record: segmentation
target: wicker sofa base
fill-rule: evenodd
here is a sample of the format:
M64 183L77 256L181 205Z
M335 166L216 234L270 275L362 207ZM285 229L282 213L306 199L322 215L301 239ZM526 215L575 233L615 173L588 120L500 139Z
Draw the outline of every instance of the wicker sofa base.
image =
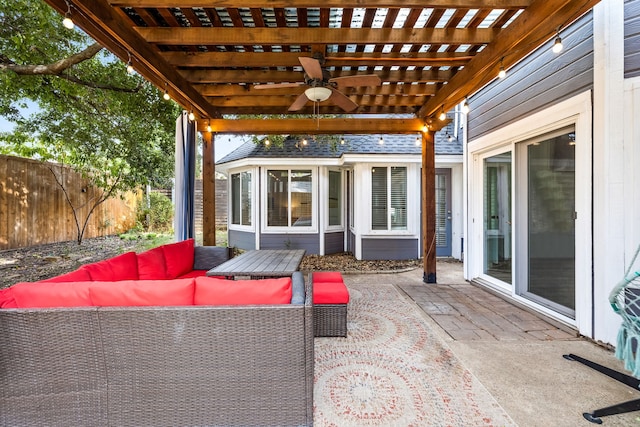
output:
M347 304L318 304L313 306L314 332L315 337L347 337Z

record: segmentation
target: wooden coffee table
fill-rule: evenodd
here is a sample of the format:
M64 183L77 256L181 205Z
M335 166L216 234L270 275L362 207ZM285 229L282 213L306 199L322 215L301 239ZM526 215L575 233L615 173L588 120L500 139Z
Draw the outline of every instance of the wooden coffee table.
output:
M297 249L293 250L251 250L229 260L213 268L207 272L207 276L224 276L230 278L236 278L240 276L246 277L247 276L253 279L275 277L289 277L296 271L298 271L300 264L305 253L305 249Z

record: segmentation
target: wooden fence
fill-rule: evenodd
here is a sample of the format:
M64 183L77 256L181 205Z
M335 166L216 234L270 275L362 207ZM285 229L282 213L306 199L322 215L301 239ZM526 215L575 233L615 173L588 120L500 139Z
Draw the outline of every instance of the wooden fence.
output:
M61 178L74 206L78 208L79 217L83 223L92 201L98 194L98 190L92 187L79 175L68 168L57 164L45 163L16 157L0 155L0 250L18 248L77 239L77 231L72 210L66 200L64 193L54 178L53 171ZM121 233L135 226L136 194L128 193L124 199L112 198L97 207L90 219L84 238L96 237Z

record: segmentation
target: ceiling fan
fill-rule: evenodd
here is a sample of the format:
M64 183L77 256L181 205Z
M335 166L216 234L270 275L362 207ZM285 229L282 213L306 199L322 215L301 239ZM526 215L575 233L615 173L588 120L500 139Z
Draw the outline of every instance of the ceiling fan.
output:
M305 81L296 83L282 83L255 85L254 89L292 88L290 87L310 86L303 92L302 92L289 108L288 111L293 112L301 110L309 100L317 104L328 99L341 108L346 112L350 112L356 109L358 105L338 89L350 87L369 86L377 86L381 85L381 79L375 74L338 77L332 78L328 70L321 68L325 61L322 54L316 53L313 57L298 57L303 69Z

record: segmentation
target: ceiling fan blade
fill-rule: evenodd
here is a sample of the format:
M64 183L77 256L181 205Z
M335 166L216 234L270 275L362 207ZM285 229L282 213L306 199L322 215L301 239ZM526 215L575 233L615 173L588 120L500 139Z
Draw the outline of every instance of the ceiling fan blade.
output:
M317 59L309 57L298 57L299 60L305 72L310 78L322 80L323 78L323 74L322 69L320 63Z
M338 87L342 88L343 87L371 86L381 86L381 79L377 75L373 74L367 75L361 75L347 76L332 78L328 81L331 83L336 83Z
M264 84L254 85L253 88L256 89L270 89L287 88L298 87L303 85L306 83L300 82L296 83L284 83L268 84Z
M356 109L358 105L345 95L341 92L337 90L332 88L332 94L329 99L331 101L336 105L343 109L345 112L350 112Z
M299 95L297 99L292 103L288 110L292 112L301 110L306 104L309 100L305 94L304 91L303 93Z

